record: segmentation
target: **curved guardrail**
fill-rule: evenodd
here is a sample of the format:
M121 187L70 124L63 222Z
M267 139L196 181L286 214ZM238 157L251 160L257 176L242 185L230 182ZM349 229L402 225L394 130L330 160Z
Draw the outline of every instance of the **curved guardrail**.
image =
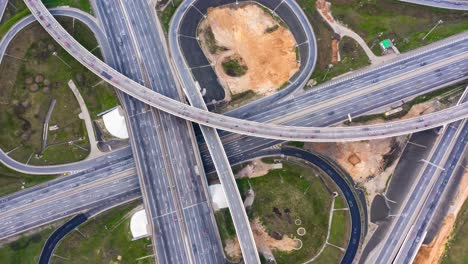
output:
M304 48L301 57L301 66L299 72L294 75L292 81L284 88L269 96L260 99L242 106L226 113L227 116L240 117L247 112L272 105L285 97L297 89L302 88L307 82L315 67L317 56L317 49L316 40L313 29L307 17L298 4L292 0L281 1L257 0L255 2L265 6L271 10L275 10L283 5L295 16L296 21L300 24L301 28L297 29L293 33L300 30L297 35L303 34L305 39L301 39L297 47ZM168 38L169 37L170 49L179 73L189 76L192 75L190 68L181 48L180 36L185 36L190 32L186 32L179 34L183 23L187 15L192 8L197 9L195 4L201 0L185 0L176 11L171 21ZM238 1L231 0L221 3L213 1L217 5L222 4L237 3ZM196 15L202 16L197 10ZM189 31L196 30L193 26ZM204 7L208 4L204 1ZM276 13L280 18L281 14ZM189 23L194 23L191 19ZM245 2L253 2L248 0ZM194 34L197 32L192 32Z
M40 0L24 0L33 14L54 39L75 58L90 70L118 89L149 105L184 119L207 126L236 133L260 137L284 140L292 140L312 142L354 141L368 139L373 139L394 136L425 130L468 117L468 104L464 104L434 113L402 121L370 126L328 128L308 127L295 127L254 122L225 116L213 113L190 106L157 93L133 81L98 59L77 42L54 18Z

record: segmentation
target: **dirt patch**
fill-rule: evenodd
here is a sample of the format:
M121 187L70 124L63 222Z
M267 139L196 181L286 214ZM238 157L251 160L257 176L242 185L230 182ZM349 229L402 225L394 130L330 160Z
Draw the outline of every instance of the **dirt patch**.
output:
M449 239L454 227L457 216L464 203L468 198L468 172L466 169L462 179L459 185L459 188L455 197L454 202L453 200L448 214L445 218L441 226L437 235L429 245L422 245L415 259L414 264L434 264L439 263L446 247L445 246Z
M282 236L282 238L274 237L270 236L258 218L256 218L250 223L258 251L261 253L268 255L272 255L272 250L277 250L281 251L288 252L295 250L298 246L297 241L290 237L286 236ZM226 241L226 245L225 249L227 254L232 257L240 257L241 253L239 244L237 238L233 240Z
M275 169L279 169L283 168L281 163L269 164L264 162L260 159L256 159L251 162L238 172L235 176L237 178L249 177L250 178L258 177L266 175L270 170Z
M236 236L234 239L229 239L225 241L225 253L235 262L240 260L242 255L241 252L240 245Z
M334 160L353 178L354 182L366 189L368 201L372 201L375 195L384 191L388 180L392 174L396 165L396 162L407 140L406 136L399 137L355 142L319 143L306 143L304 148L326 155ZM436 100L434 100L412 106L406 115L396 120L400 120L414 117L440 110L444 106ZM371 121L362 123L353 123L353 125L374 124L386 122L382 119L376 119Z
M198 30L202 48L208 58L213 64L222 85L233 94L238 94L250 90L263 95L272 93L284 84L298 70L299 65L296 59L296 43L290 31L285 27L266 10L256 4L248 3L236 5L228 5L209 9L206 19L202 21ZM222 63L227 57L237 56L245 62L246 70L245 74L239 77L232 77L225 73Z

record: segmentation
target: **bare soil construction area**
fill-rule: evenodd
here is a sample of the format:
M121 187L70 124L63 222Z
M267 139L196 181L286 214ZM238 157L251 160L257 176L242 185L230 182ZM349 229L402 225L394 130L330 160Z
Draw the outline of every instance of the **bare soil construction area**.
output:
M406 143L407 136L399 136L399 137L379 139L367 141L349 142L325 143L306 143L304 148L326 155L336 161L353 179L355 183L365 188L367 193L367 198L370 203L376 194L382 193L385 189L389 178L392 174L395 168L397 159L398 159ZM436 100L430 101L414 105L405 115L394 120L410 118L433 112L445 107ZM366 122L358 123L353 125L366 124L375 124L385 122L383 119L377 119Z
M229 94L235 95L251 90L258 94L263 95L271 94L286 83L291 76L299 69L297 58L296 42L292 34L280 19L271 14L269 10L253 3L235 5L228 5L209 9L206 19L201 22L198 31L198 35L203 50L213 65L222 85L226 90L226 100L230 99Z

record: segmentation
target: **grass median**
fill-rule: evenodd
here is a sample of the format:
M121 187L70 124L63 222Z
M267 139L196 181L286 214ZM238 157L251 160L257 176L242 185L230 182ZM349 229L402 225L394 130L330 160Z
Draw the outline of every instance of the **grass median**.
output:
M54 253L63 258L55 257L51 258L51 264L64 263L70 264L77 263L137 263L141 264L146 263L153 263L151 242L149 238L142 238L133 242L130 230L130 218L134 208L141 202L135 201L112 209L90 219L82 225L78 227L78 231L73 231L63 239L57 247Z

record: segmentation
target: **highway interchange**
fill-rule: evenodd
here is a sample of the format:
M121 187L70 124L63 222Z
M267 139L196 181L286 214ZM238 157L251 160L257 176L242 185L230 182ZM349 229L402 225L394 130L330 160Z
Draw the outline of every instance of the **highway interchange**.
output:
M455 106L441 115L441 111L417 118L401 121L396 127L392 126L392 122L376 125L371 128L376 133L369 133L368 126L343 127L295 127L273 124L262 123L234 118L205 111L182 103L151 90L125 76L97 58L76 41L55 19L41 2L30 0L26 2L32 13L55 40L68 52L91 71L98 75L116 88L145 103L173 115L202 125L246 135L285 140L295 140L309 142L354 141L358 140L371 139L393 136L420 131L429 128L433 128L454 121L462 119L468 116L468 109L465 104ZM460 55L461 59L465 59L465 55ZM424 123L421 127L421 119Z
M452 60L447 59L447 54L444 54L445 56L445 60L447 60L446 64L436 65L437 67L427 70L429 72L430 70L432 74L431 76L435 79L441 79L443 78L438 78L436 77L441 77L439 73L443 71L444 72L445 82L441 81L440 84L446 84L448 80L453 81L462 79L466 78L466 75L465 75L463 70L466 69L467 65L467 60L465 55L463 55L463 52L466 52L466 47L465 47L461 44L462 42L466 37L465 35L462 39L463 40L458 40L458 42L454 41L455 44L451 43L449 43L449 45L453 45L456 47L457 42L462 48L462 49L453 48L453 46L450 47L449 51L455 50L458 52L454 52L454 54ZM434 59L434 53L437 54L437 52L432 52L427 52L426 56L427 56L426 60L424 57L418 61L417 59L415 63L408 63L404 62L400 61L399 69L406 74L408 73L408 70L411 70L411 67L416 68L420 67L423 68L426 64L430 64L435 62L439 63L443 59L440 57L435 57ZM407 82L405 84L409 86L414 83L408 81L413 81L415 78L420 87L424 87L419 92L417 91L412 94L406 94L405 98L409 98L422 92L422 91L426 91L428 90L437 88L437 83L433 83L431 84L430 82L424 83L422 79L423 79L424 78L419 77L421 79L418 79L418 74L415 74L415 76L409 76L408 80L403 80ZM360 75L354 78L358 80L358 81L356 85L357 86L349 85L349 81L348 83L349 87L357 89L359 87L363 88L362 84L366 85L366 82L371 82L376 79L372 79L370 78L375 78L375 74L374 76L370 75L371 77L367 76L366 77L364 73L364 76ZM299 114L295 113L291 114L291 119L302 117L306 116L308 114L313 113L322 107L322 108L326 108L323 106L309 110L307 110L311 112L302 113ZM390 74L393 72L389 69L387 73L381 66L381 68L376 69L381 71L378 73L378 77L380 80L380 76L379 74L383 73L383 80L385 80L385 77L389 78ZM297 99L295 98L291 100L290 100L289 104L291 105L295 105L297 103ZM327 89L326 92L321 93L324 96L330 96L329 91L333 91ZM336 115L340 117L340 121L344 119L344 113L339 113ZM381 105L383 106L387 105L390 103L398 102L398 100L394 100L391 102L385 102ZM267 120L273 118L270 116L264 116L261 118L265 118ZM127 59L129 60L121 64L127 64L127 63L131 64L131 59ZM327 102L331 105L335 104L335 105L340 103L338 102ZM410 61L414 62L415 61L414 57L410 59L408 59L408 62ZM442 50L446 52L448 51L446 50L440 49L438 52L442 52L439 54L443 54L442 51ZM368 107L372 108L370 109L375 109L376 107L377 106L373 105ZM318 88L317 93L318 93L325 90L323 89L319 89ZM129 10L141 10L138 8L134 8L130 9L129 7ZM427 72L418 73L420 77L424 75L422 74ZM447 119L443 121L445 122L452 121L451 119ZM137 73L139 67L137 65L135 68ZM394 86L401 85L402 84L397 82ZM145 34L136 34L139 36L143 36ZM451 69L448 65L452 66L454 65L457 67L451 67ZM406 128L403 132L403 133L407 133ZM310 97L310 94L315 94L316 96L315 92L313 93L308 93ZM278 137L278 139L285 139L282 137ZM401 65L403 65L406 67L401 68ZM128 4L128 2L124 1L122 2ZM464 107L458 107L463 110ZM273 142L275 141L269 140L269 142ZM461 117L456 117L454 120ZM383 135L375 135L378 136L385 136ZM151 46L146 47L150 49ZM140 50L145 50L145 47L142 49ZM448 58L451 57L449 53ZM371 136L373 135L367 135L367 137ZM228 154L229 156L229 151L227 148ZM344 82L346 81L342 81L342 85ZM384 90L381 87L380 90ZM429 56L429 54L431 55L433 56ZM460 58L460 54L462 54L461 56ZM407 68L408 66L409 64L409 68ZM155 76L157 75L153 75L151 76ZM356 80L352 80L350 81L354 81ZM429 125L426 127L430 127ZM445 66L446 68L442 67ZM281 116L281 113L280 115L277 116ZM132 54L132 52L129 53ZM144 30L146 29L141 29ZM120 34L115 34L118 35ZM460 74L461 71L461 76ZM131 73L126 73L129 74ZM361 83L358 82L360 81ZM427 88L430 87L432 88ZM386 103L388 104L383 104ZM414 121L417 122L419 121ZM441 124L440 122L439 125ZM154 128L154 123L153 126ZM425 128L420 128L423 129ZM234 142L236 141L231 141ZM263 147L265 146L264 144Z

